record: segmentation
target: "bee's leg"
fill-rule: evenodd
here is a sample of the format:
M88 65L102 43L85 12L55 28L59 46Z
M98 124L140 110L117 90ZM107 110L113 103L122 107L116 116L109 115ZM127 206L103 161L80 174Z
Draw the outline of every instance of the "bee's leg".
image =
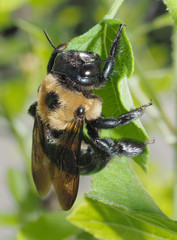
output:
M152 101L150 101L150 102L142 106L131 111L126 113L119 116L118 119L113 118L109 118L107 119L103 117L98 118L98 119L91 122L90 122L88 126L92 126L93 128L100 129L108 129L117 127L118 125L122 126L127 124L131 122L142 115L146 107L152 105Z
M124 24L120 24L120 26L115 38L114 39L111 46L109 56L107 59L107 60L103 69L102 76L102 81L106 81L111 73L113 68L114 62L114 60L116 56L117 52L117 48L121 35L121 34Z
M122 156L133 157L137 156L141 154L145 151L145 146L149 143L153 143L153 141L151 142L142 142L136 141L129 139L125 139L115 140L107 138L100 139L98 132L98 130L94 127L88 124L87 123L88 134L94 144L101 149L111 155L117 155L115 154Z
M95 139L94 141L97 146L101 149L108 152L111 156L116 155L129 157L131 157L129 158L138 156L144 152L145 152L145 146L150 143L152 143L155 141L148 142L144 142L136 141L129 139L125 139L115 140L107 138L102 138L104 139Z
M94 144L93 143L89 138L85 138L83 142L82 140L81 147L81 152L78 159L79 161L79 171L81 175L86 175L93 174L99 171L104 168L109 161L111 157L111 155L105 151L102 150Z
M35 102L29 107L28 112L32 117L35 117L36 113L37 102Z
M86 151L81 150L80 159L79 157L80 173L83 174L87 174L94 173L104 168L111 158L112 156L116 155L130 157L134 157L139 155L145 152L146 146L148 144L154 142L144 142L136 141L129 139L125 139L115 140L108 138L100 138L97 129L87 124L88 134L90 138L91 139L86 139L85 143L89 143L89 145Z
M85 150L84 151L81 147L81 152L79 158L79 162L80 174L83 175L92 174L97 172L104 168L109 161L110 161L111 157L117 155L122 156L133 157L137 156L141 154L145 151L145 146L149 143L145 142L141 142L135 141L128 139L124 139L117 141L112 139L106 138L101 139L99 138L95 138L97 139L88 140L87 138L87 143L90 141L90 142Z

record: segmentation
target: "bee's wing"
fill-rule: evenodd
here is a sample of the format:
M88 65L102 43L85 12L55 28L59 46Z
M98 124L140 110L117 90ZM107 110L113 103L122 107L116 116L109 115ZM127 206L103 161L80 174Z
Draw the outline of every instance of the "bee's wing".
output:
M61 136L58 145L60 156L58 156L58 161L54 164L52 164L50 169L52 181L54 188L58 198L59 203L63 210L69 210L72 206L74 202L77 195L79 181L79 177L78 158L80 151L81 140L83 125L83 121L81 120L78 120L71 122Z
M41 196L45 196L48 192L50 188L51 184L51 179L49 170L50 162L46 155L45 154L42 148L42 143L43 145L42 139L44 138L43 125L37 114L36 113L33 131L33 135L32 152L32 173L35 184L38 191Z
M52 175L52 180L55 191L60 205L63 210L69 210L72 206L76 198L78 190L79 179L79 175L77 171L77 173L68 173L64 171L59 170L55 165L52 165L52 171L51 169Z

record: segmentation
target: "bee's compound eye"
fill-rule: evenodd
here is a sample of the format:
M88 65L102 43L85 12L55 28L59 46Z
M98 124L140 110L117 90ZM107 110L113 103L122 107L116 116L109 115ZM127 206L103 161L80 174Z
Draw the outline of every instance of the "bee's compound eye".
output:
M59 108L60 104L59 99L59 95L53 91L50 91L50 92L46 94L45 101L45 102L47 106L50 110L55 110L53 109Z
M83 65L80 69L80 70L79 74L83 77L91 77L95 76L99 74L99 66L98 66L94 64L87 64Z

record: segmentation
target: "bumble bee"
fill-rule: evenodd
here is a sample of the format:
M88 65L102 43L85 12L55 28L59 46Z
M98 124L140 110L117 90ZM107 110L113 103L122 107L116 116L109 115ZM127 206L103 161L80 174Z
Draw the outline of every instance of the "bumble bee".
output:
M105 167L113 155L134 157L144 152L147 142L139 142L128 139L114 140L110 138L99 138L99 129L109 129L117 127L119 125L126 125L141 115L146 107L152 104L151 101L147 104L120 116L117 119L113 118L105 118L102 114L102 102L101 98L92 93L92 90L100 88L106 83L113 69L120 37L124 25L121 23L119 29L113 41L110 49L109 56L106 60L101 60L100 56L90 51L65 50L67 44L60 45L55 47L44 30L44 32L49 42L54 49L49 61L47 69L47 75L40 87L38 93L38 101L30 106L29 112L34 118L32 153L32 173L35 184L38 191L41 196L45 196L48 192L51 186L53 186L59 201L60 205L63 210L69 210L72 206L77 196L79 181L79 175L86 175L96 173ZM84 125L86 126L87 134L82 133ZM103 61L104 67L100 68Z

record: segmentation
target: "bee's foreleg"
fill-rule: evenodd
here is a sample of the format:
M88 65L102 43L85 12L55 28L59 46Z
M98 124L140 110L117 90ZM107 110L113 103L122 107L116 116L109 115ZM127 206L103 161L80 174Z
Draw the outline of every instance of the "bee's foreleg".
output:
M115 58L117 54L117 50L119 42L121 35L121 34L124 24L120 24L119 30L118 31L112 43L109 54L108 58L106 60L105 66L104 66L102 74L102 81L107 81L107 80L109 76L112 72L114 64Z
M118 125L121 126L126 125L128 124L142 115L146 107L152 105L152 101L150 99L150 102L140 107L126 113L119 116L117 119L113 118L107 118L107 119L102 116L96 120L93 121L89 123L90 126L97 129L108 129L117 127Z

